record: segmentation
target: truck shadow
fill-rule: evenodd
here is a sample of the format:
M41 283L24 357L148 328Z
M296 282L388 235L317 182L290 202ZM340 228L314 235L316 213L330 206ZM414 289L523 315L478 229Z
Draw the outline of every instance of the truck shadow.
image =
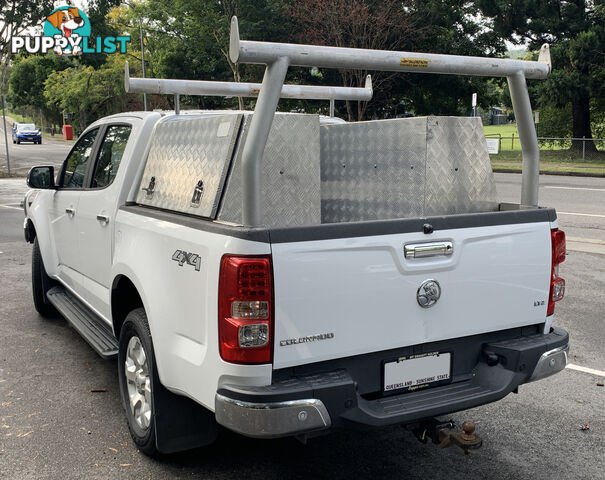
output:
M216 478L231 472L246 472L247 478L332 478L430 478L498 478L497 474L486 476L485 458L478 453L466 456L460 451L452 449L442 450L434 445L423 445L416 440L411 433L400 427L394 427L377 431L359 432L341 431L325 436L312 439L305 445L295 439L261 440L250 439L223 431L217 443L211 446L162 458L165 465L179 470L188 469L203 471L205 476ZM477 469L477 477L471 474L472 469ZM515 478L507 474L505 478Z

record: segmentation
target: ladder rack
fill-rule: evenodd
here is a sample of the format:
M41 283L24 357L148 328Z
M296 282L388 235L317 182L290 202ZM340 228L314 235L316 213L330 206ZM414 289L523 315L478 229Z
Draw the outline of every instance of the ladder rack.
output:
M545 79L552 70L548 43L542 46L538 61L527 61L497 58L468 57L449 55L361 49L240 40L237 17L231 19L230 59L235 63L266 64L266 69L242 158L243 178L247 179L243 186L243 220L246 225L263 226L261 187L262 157L284 81L289 66L447 74L507 77L520 138L523 157L521 205L538 206L539 150L530 101L525 79Z
M166 94L175 95L175 113L179 113L179 95L237 97L258 97L262 84L256 83L163 79L130 77L129 66L127 61L125 64L124 85L126 92L135 93ZM335 100L367 101L371 99L373 93L371 76L367 75L364 88L302 85L282 84L280 98L318 100L330 100L330 115L333 116L333 104Z

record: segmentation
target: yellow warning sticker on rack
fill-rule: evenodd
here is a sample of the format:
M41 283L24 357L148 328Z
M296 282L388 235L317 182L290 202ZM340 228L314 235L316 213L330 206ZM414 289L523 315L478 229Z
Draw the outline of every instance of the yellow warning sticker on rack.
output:
M400 60L400 66L405 67L424 68L428 67L428 63L429 63L428 59L418 58L401 57Z

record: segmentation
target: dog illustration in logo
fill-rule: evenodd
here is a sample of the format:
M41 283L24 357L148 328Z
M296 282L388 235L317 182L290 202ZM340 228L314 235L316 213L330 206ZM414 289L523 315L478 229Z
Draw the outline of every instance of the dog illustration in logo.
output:
M83 26L85 21L80 15L79 10L75 7L69 7L66 9L57 10L45 19L57 29L61 31L61 36L55 34L55 38L59 37L72 38L80 36L73 32L73 31ZM70 53L74 55L81 54L82 50L80 46L74 46L73 49L67 48L56 47L55 52L60 55L64 53L69 54Z

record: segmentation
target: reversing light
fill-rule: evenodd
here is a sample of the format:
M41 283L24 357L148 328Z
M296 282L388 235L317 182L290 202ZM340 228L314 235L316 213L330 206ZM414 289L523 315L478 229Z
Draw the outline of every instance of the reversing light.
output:
M262 347L267 345L269 340L269 325L262 323L258 323L254 324L248 324L242 325L239 329L238 337L239 345L242 348Z

